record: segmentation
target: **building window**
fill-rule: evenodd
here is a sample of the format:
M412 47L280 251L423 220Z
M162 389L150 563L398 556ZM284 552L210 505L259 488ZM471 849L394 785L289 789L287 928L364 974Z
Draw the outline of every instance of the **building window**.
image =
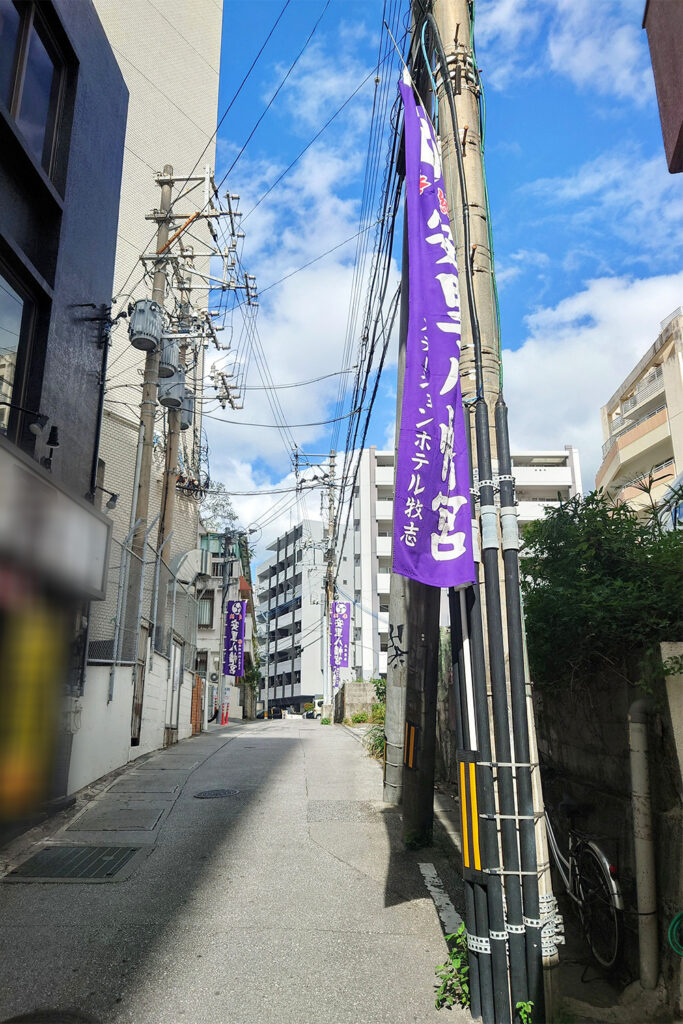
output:
M201 597L199 601L198 614L198 624L199 628L209 629L213 627L214 607L214 603L215 591L209 591Z
M34 3L15 4L9 0L0 0L0 94L23 136L28 150L49 175L53 170L65 67L64 62L46 26L38 4Z
M224 559L212 559L212 576L218 578L223 578L223 571Z
M0 263L0 433L11 436L15 441L18 431L15 424L10 425L10 405L23 405L22 382L22 367L28 366L33 330L35 308L26 293L21 290L19 283L8 274Z

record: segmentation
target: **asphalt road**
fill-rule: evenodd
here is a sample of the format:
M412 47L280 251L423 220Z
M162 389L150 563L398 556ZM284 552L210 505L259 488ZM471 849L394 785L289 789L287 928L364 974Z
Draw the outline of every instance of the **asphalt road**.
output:
M234 724L182 743L132 767L69 820L47 845L127 846L137 851L115 877L102 881L28 881L6 876L0 885L0 1021L38 1010L61 1011L46 1019L141 1024L289 1022L352 1024L470 1021L469 1013L434 1009L434 967L445 959L446 949L439 917L425 885L425 864L432 864L457 901L457 883L447 842L416 854L402 850L399 813L381 804L381 770L346 729L298 719ZM196 799L198 793L218 789L237 790L216 799Z

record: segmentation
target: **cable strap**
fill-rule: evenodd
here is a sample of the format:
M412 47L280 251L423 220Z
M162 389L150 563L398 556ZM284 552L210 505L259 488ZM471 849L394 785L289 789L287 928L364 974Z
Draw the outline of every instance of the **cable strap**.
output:
M511 924L508 921L506 924L506 929L509 934L524 934L526 929L524 924L517 925Z
M489 935L490 939L494 941L507 941L507 931L498 931L490 930Z
M467 941L468 949L476 953L481 953L490 955L491 951L490 942L488 937L478 936L467 933Z

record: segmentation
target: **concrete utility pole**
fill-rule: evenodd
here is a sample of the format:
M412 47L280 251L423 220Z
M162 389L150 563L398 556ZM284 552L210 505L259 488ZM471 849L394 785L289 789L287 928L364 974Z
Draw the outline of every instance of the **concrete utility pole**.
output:
M463 268L467 259L473 269L474 292L481 336L484 395L488 407L493 459L497 456L493 426L493 410L500 386L500 366L496 307L492 283L492 261L480 130L478 77L472 63L470 40L470 13L468 0L433 0L433 15L438 26L452 81L464 161L470 219L470 251L465 253L462 227L463 221L463 199L459 184L454 140L449 129L440 133L444 179L449 207L451 227L456 241L456 255L458 267ZM476 390L472 328L468 303L463 301L461 305L462 329L460 369L464 399L473 398ZM443 82L437 74L440 121L449 125L448 106ZM472 446L476 465L476 445Z
M160 352L159 348L146 351L140 421L143 440L141 453L139 478L134 517L140 524L133 538L132 549L139 558L143 550L149 505L153 451L154 427L157 404ZM161 253L165 248L169 238L169 222L168 213L171 207L173 166L165 165L163 171L164 183L161 187L161 196L156 241L156 252ZM152 298L163 309L166 290L166 257L160 256L156 263L153 277Z
M166 538L172 534L176 499L176 484L179 471L178 461L181 426L181 409L171 407L166 414L168 423L164 472L162 488L161 509L157 549L161 550ZM180 322L181 329L185 334L191 330L191 317L190 294L187 281L183 281L185 287L181 287L181 306L186 316L184 322ZM186 366L187 350L187 342L183 341L179 347L178 369L183 372Z

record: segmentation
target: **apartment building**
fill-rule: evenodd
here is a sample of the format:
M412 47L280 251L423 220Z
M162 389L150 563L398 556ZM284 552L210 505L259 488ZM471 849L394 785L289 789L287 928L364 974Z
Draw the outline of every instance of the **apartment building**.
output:
M199 508L194 481L200 476L202 350L188 362L188 380L196 396L194 420L180 432L178 485L175 494L173 526L162 551L157 551L163 489L165 421L163 407L157 406L147 525L151 528L141 555L130 551L125 542L133 526L142 435L139 429L141 390L145 353L130 344L127 319L117 317L138 300L152 294L139 256L150 252L157 224L146 217L161 205L156 176L168 163L179 177L214 164L222 19L221 0L166 0L162 8L152 0L92 0L128 91L129 100L120 185L110 192L118 210L114 280L107 293L107 305L114 299L95 489L107 505L112 529L112 555L105 599L93 609L89 629L87 677L78 712L69 784L72 791L134 758L192 733L198 598L203 582L199 532ZM87 210L96 209L101 197L91 188ZM192 291L192 302L203 303L207 291ZM202 201L201 188L186 198ZM198 270L207 266L197 259Z
M226 605L231 601L247 601L247 616L245 621L244 660L245 673L255 662L255 614L247 538L243 535L226 541L222 533L206 532L200 537L200 547L210 557L209 576L205 577L198 599L197 672L202 690L202 723L204 728L219 702L225 638L224 622ZM227 681L231 688L229 713L231 719L253 718L255 714L255 698L243 678L235 680L231 676Z
M643 491L642 482L652 476L651 498L656 502L662 498L668 486L683 470L683 307L678 307L661 323L659 335L601 410L603 436L602 463L596 477L596 486L604 488L616 500L626 502L636 509L650 504L651 497Z
M307 522L295 527L269 545L273 555L257 568L260 621L269 625L270 703L299 705L316 693L323 695L324 601L322 590L325 577L326 530L320 522ZM392 548L394 479L394 452L370 448L362 452L354 493L348 531L343 550L338 554L337 599L352 605L349 667L341 680L386 677ZM542 517L546 508L567 500L582 491L579 455L575 446L557 450L518 452L511 457L518 490L518 511L520 526ZM265 650L261 668L265 676Z
M392 559L394 468L394 451L377 451L372 447L362 453L357 481L353 496L353 519L354 525L352 546L353 576L347 588L342 579L338 580L338 596L353 601L354 611L353 634L354 678L368 679L386 675L387 665L389 599ZM554 506L582 491L579 455L575 447L567 446L562 450L542 451L523 451L512 455L513 470L516 481L520 527L543 516L545 507Z
M162 8L151 0L94 0L94 5L117 60L129 92L128 122L125 140L114 280L114 316L139 299L150 297L150 284L144 280L140 255L150 252L156 225L145 217L160 206L160 190L154 178L168 163L179 177L194 172L202 175L205 166L214 167L222 25L222 0L166 0ZM101 485L120 496L112 517L114 537L121 541L129 531L137 453L142 373L146 354L130 345L126 319L116 322L112 333L101 442ZM196 397L194 423L181 433L179 460L183 478L192 480L200 477L203 354L201 350L186 378ZM174 531L164 556L168 562L197 547L199 522L197 501L181 487L176 490ZM161 509L164 455L161 443L155 453L150 496L149 523ZM193 211L204 200L201 185L186 197ZM196 306L206 302L207 289L195 288L191 299ZM208 261L196 259L197 270L208 271ZM160 406L157 429L161 438L164 428ZM196 234L205 238L205 227L198 223Z
M261 674L269 679L268 704L299 708L316 696L323 696L327 654L323 640L325 599L324 588L326 573L326 535L322 523L306 519L275 539L267 548L273 554L257 567L258 619L263 639L261 650ZM341 581L347 588L352 581L352 567L349 555L343 555ZM341 682L354 677L351 668L342 671ZM265 687L261 687L261 700L265 698Z

